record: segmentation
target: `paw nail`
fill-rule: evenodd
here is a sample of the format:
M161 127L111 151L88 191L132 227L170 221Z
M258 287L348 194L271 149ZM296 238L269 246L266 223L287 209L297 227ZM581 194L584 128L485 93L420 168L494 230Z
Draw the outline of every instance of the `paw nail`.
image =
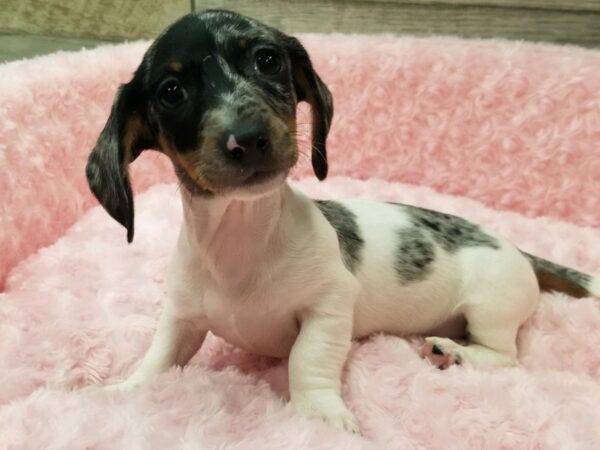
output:
M438 355L444 355L444 354L440 347L435 344L434 344L432 348L432 353Z

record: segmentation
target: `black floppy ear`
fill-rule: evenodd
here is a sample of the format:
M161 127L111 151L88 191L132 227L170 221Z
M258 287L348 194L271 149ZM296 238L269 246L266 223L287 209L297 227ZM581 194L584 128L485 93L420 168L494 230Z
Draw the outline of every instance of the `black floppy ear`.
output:
M326 143L333 115L333 101L331 93L325 84L314 70L308 54L300 42L295 38L289 36L288 52L292 65L291 69L298 102L305 101L310 104L312 117L312 164L314 172L318 179L322 180L326 178L328 170Z
M120 87L113 104L109 118L100 135L94 148L89 156L86 168L86 175L90 189L108 213L127 229L127 241L132 242L134 233L134 207L132 191L128 173L128 164L136 159L141 151L152 146L152 142L146 122L141 85L137 74L132 81Z

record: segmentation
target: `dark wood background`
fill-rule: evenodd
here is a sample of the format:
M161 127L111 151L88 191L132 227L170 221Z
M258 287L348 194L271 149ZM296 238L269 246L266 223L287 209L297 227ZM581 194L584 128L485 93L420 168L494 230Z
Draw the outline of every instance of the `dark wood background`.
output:
M288 32L394 33L423 36L440 34L484 38L497 37L580 45L590 47L600 47L600 0L342 0L272 1L250 0L136 0L0 0L0 60L13 59L60 49L74 49L96 45L103 42L129 40L154 37L167 25L178 17L190 11L195 3L197 9L212 8L228 8L253 16Z

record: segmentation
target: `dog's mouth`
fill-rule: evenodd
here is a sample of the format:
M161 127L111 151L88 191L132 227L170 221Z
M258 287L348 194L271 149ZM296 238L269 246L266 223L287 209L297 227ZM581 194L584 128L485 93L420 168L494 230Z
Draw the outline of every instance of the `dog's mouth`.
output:
M230 185L221 192L227 195L232 195L237 198L242 199L254 198L265 194L275 189L283 183L287 177L289 169L278 168L276 169L255 169L250 173L241 181Z
M181 183L188 191L194 195L221 194L234 191L246 190L250 193L261 191L265 189L268 190L280 184L287 176L289 169L282 168L248 169L243 170L244 174L239 172L233 177L229 179L227 183L223 183L221 178L221 183L201 184L199 177L189 175L187 171L180 167L175 166L177 175Z
M278 175L283 173L283 170L279 169L273 169L269 170L257 170L245 180L242 184L248 186L264 183L269 181L274 178Z
M179 158L174 163L178 177L184 186L192 193L203 192L209 192L217 195L232 192L240 192L245 189L254 192L269 190L281 184L297 161L298 157L296 147L292 145L285 146L281 145L277 153L273 152L265 154L262 159L255 161L238 162L224 158L222 150L218 148L201 149L196 152L186 153L182 157L178 152Z

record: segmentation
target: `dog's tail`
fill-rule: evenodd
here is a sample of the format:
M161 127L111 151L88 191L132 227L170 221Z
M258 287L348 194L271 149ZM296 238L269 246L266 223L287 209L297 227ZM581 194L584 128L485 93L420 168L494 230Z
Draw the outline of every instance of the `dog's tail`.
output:
M578 271L526 253L522 252L529 260L536 274L541 291L555 291L567 294L577 298L589 297L591 296L600 298L600 279Z

